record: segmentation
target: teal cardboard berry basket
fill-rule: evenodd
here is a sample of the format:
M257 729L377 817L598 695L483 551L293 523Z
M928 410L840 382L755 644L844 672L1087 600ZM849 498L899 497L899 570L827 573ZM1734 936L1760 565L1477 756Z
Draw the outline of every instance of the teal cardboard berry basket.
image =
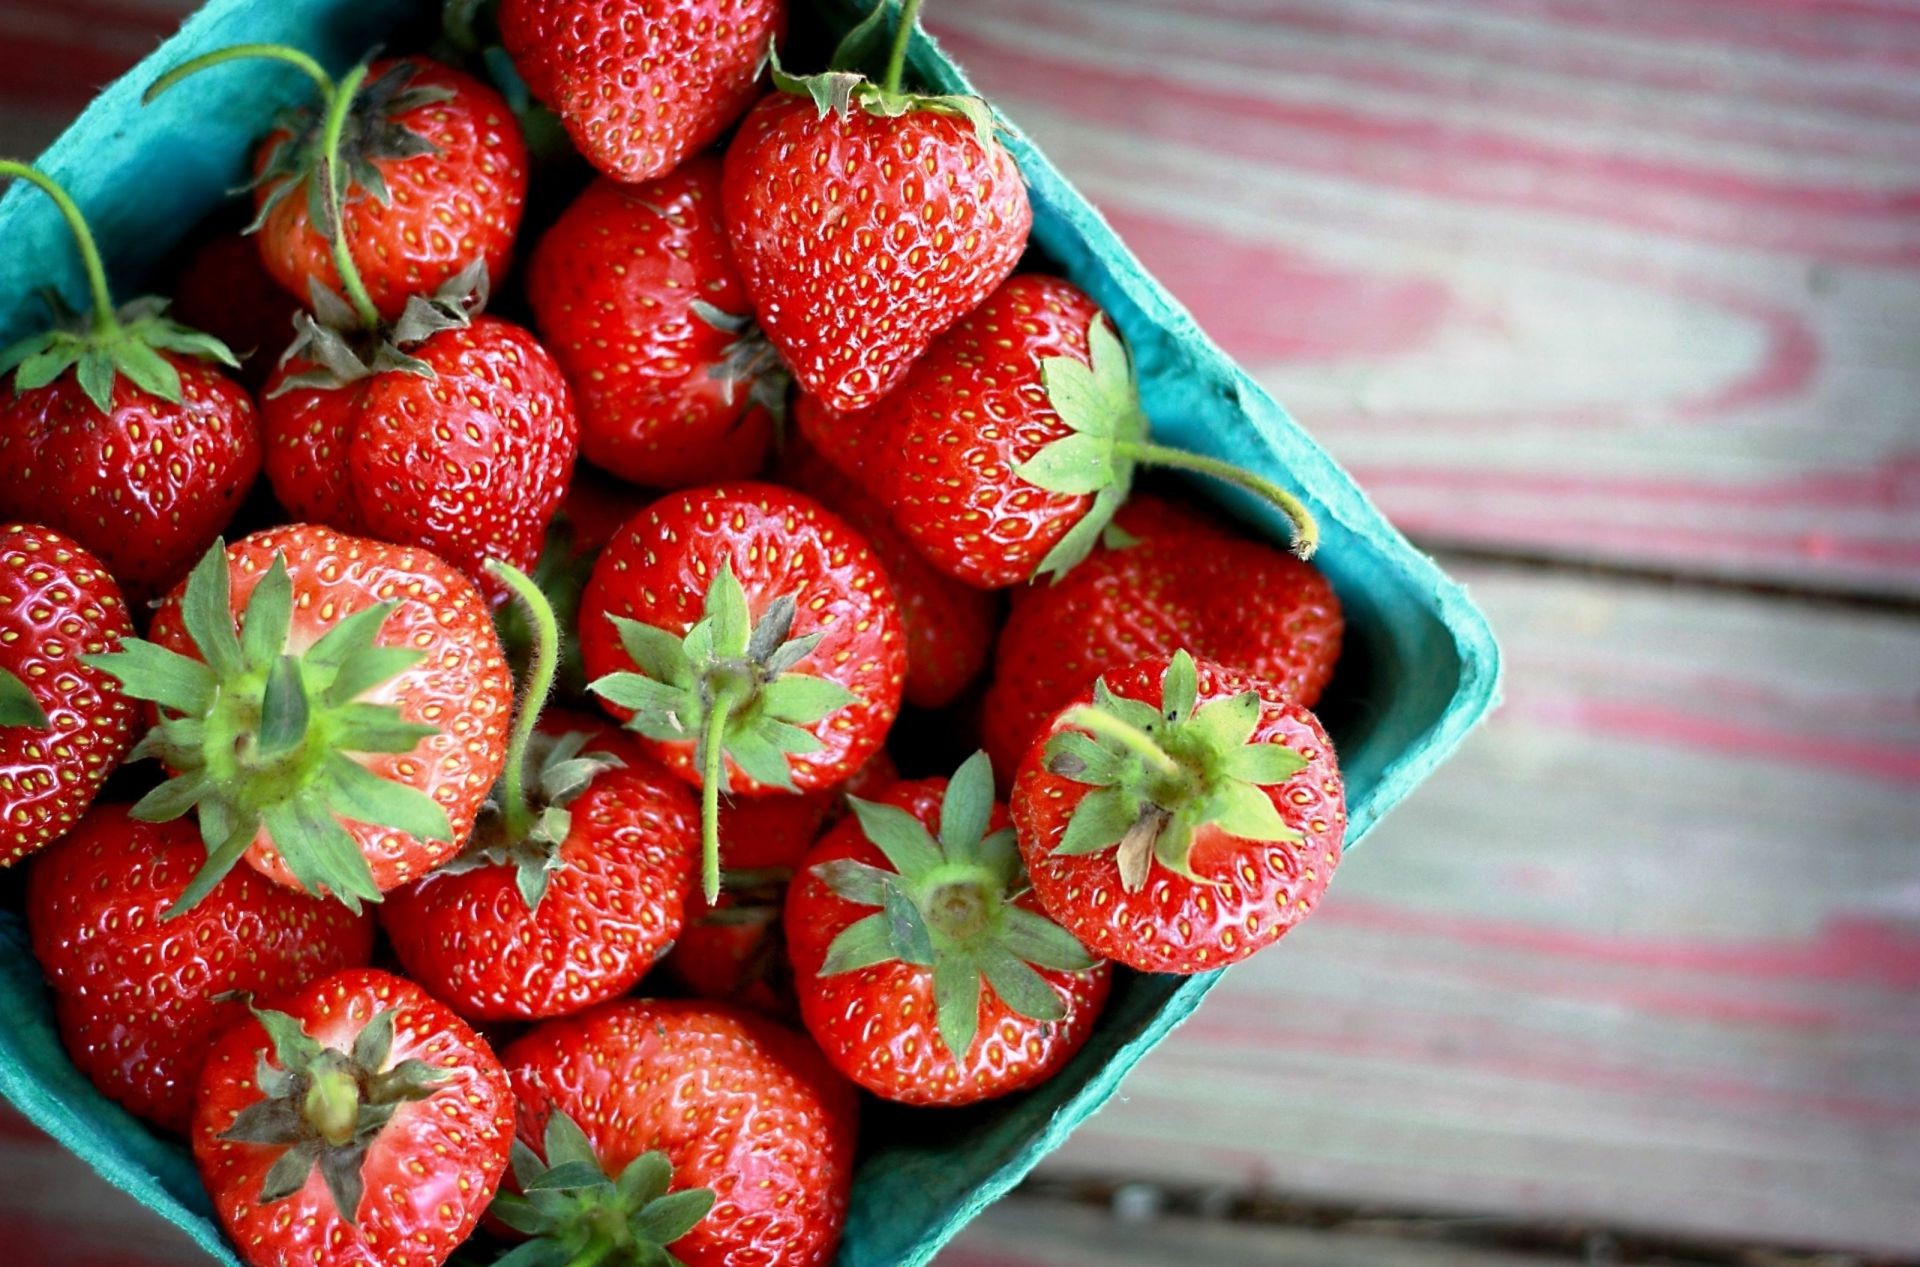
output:
M1348 650L1322 711L1336 741L1350 795L1350 845L1445 758L1496 700L1498 652L1489 627L1461 590L1394 530L1332 459L1198 328L1089 205L1015 128L1009 142L1032 188L1035 245L1111 314L1132 345L1157 439L1244 465L1302 491L1324 527L1320 562L1337 587L1348 617ZM284 67L250 63L192 79L145 109L139 95L163 71L203 52L240 42L280 41L306 49L336 70L431 14L427 0L213 0L143 64L108 88L37 164L68 188L88 215L124 295L241 179L252 144L275 112L307 87ZM1123 975L1094 1039L1059 1077L1038 1091L967 1112L876 1113L839 1260L843 1267L915 1267L926 1262L973 1216L1012 1186L1112 1094L1127 1071L1199 1005L1218 974L1182 978ZM112 1182L185 1230L215 1261L236 1265L183 1146L158 1137L94 1091L65 1057L18 912L0 910L0 1092ZM59 217L42 195L17 185L0 203L0 346L40 319L35 294L50 285L78 304L86 292ZM909 80L945 92L969 90L962 72L923 36L912 47ZM1214 485L1195 490L1279 542L1288 526L1268 508ZM864 0L820 0L818 19L837 33L856 19Z

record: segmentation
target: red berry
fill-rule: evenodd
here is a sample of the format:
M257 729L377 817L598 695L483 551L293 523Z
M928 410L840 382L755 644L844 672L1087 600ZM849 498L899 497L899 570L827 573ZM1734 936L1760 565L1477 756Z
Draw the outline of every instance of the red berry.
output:
M761 63L787 23L783 0L505 0L498 11L502 39L531 91L557 112L579 151L600 170L622 181L642 181L669 171L712 142L746 110L756 95Z
M581 421L582 453L595 464L633 483L668 488L755 475L773 437L769 405L781 406L787 379L770 347L752 328L751 308L730 254L720 211L720 160L701 155L660 179L634 186L596 180L543 236L528 268L528 293L539 328L575 387Z
M24 524L0 524L0 866L15 862L68 832L133 744L137 708L108 673L84 662L81 657L109 652L134 631L120 591L97 559L74 541L51 530Z
M102 805L91 812L72 833L38 857L30 873L26 901L34 951L51 987L62 1040L75 1065L108 1097L167 1130L186 1134L199 1075L217 1034L246 1015L245 996L273 998L331 972L368 963L373 948L373 920L283 888L244 867L231 872L193 909L170 919L169 913L206 859L201 837L186 820L150 824L130 818L124 805Z
M1313 910L1340 860L1346 822L1343 786L1331 744L1315 717L1284 689L1241 671L1181 653L1136 662L1107 675L1056 716L1020 766L1010 804L1033 890L1050 915L1094 951L1145 972L1196 973L1236 962L1271 944Z
M802 1013L812 1034L837 1068L876 1095L914 1105L958 1105L1033 1087L1055 1074L1087 1040L1109 990L1109 970L1045 915L1025 881L1004 806L993 801L993 777L983 755L974 757L953 778L898 782L873 802L855 802L856 817L839 825L807 856L788 896L785 922Z
M255 242L240 231L238 225L222 215L211 231L197 238L182 254L169 289L173 298L171 311L175 318L224 342L241 360L236 377L249 391L258 393L265 385L282 351L294 337L293 318L302 307L266 270Z
M498 1058L465 1023L411 982L374 969L352 969L318 980L230 1029L217 1041L200 1079L192 1132L193 1155L219 1218L250 1267L358 1267L401 1262L438 1267L461 1245L478 1223L506 1168L515 1123L512 1094Z

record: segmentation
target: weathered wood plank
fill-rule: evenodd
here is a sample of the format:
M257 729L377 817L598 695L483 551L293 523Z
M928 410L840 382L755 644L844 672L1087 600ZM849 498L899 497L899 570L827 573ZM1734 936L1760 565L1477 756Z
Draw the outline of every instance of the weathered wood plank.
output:
M1920 240L1920 75L1920 13L1912 6L1519 3L1417 4L1380 0L972 0L930 8L930 24L981 83L1106 210L1148 265L1342 458L1399 524L1422 539L1906 595L1920 591Z

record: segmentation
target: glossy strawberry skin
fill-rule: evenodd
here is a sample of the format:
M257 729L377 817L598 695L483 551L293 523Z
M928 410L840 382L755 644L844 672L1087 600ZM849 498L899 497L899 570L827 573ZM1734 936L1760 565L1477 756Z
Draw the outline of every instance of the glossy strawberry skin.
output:
M735 256L761 324L803 387L836 413L870 407L894 388L935 337L988 297L1012 271L1025 248L1033 214L1014 159L996 141L986 148L965 120L920 110L887 120L859 110L822 117L811 99L783 94L767 98L749 114L725 156L724 203Z
M100 558L129 596L138 599L162 592L181 578L233 518L261 469L262 447L259 413L242 386L204 361L161 352L180 377L182 399L178 405L145 392L123 376L115 377L109 415L97 409L71 373L23 394L0 389L0 517L57 528Z
M726 1267L749 1262L766 1267L818 1267L831 1262L844 1220L854 1162L856 1103L854 1094L803 1037L741 1010L694 1002L616 1000L575 1017L546 1022L510 1045L502 1055L518 1104L518 1136L539 1152L549 1113L564 1111L583 1129L604 1167L614 1174L644 1151L663 1150L674 1166L674 1189L709 1187L717 1194L714 1208L670 1250L688 1267Z
M1170 655L1179 649L1251 672L1303 706L1311 708L1331 679L1345 628L1339 602L1322 572L1280 548L1219 533L1212 537L1195 531L1164 531L1126 549L1098 551L1057 585L1035 587L1015 606L1002 630L995 656L995 678L984 699L982 737L998 771L1014 770L1045 721L1098 675L1141 658Z
M726 557L747 593L749 618L756 622L775 598L792 593L798 606L790 636L825 635L794 672L830 676L858 698L809 729L821 743L820 750L788 758L795 788L808 791L842 783L879 749L898 711L907 660L900 613L884 570L869 546L846 522L803 494L765 483L733 483L669 494L635 516L601 555L582 598L580 637L589 680L635 669L610 618L615 615L683 634L699 620L709 583ZM699 784L693 743L636 739L644 748L690 783ZM733 795L759 796L776 791L747 777L728 761Z
M427 1099L400 1105L369 1148L363 1172L364 1194L353 1222L340 1216L316 1167L296 1194L270 1205L258 1202L262 1181L283 1148L218 1139L245 1108L261 1098L255 1071L272 1049L263 1026L250 1017L220 1036L201 1076L192 1129L193 1156L223 1225L251 1267L382 1267L403 1261L428 1267L444 1262L474 1229L504 1174L513 1133L514 1103L503 1069L484 1039L413 983L374 969L352 969L327 976L273 1003L322 1043L345 1051L375 1014L396 1008L390 1068L411 1058L448 1071Z
M376 887L386 892L419 876L459 851L504 763L514 694L513 682L486 607L474 585L443 560L424 550L347 536L319 526L300 524L256 533L228 547L231 605L237 621L254 589L278 555L285 554L295 599L290 650L305 650L348 615L387 600L397 604L382 627L377 645L423 650L425 658L368 696L399 708L403 721L434 726L437 732L405 754L363 754L356 758L377 775L415 788L442 804L452 826L452 841L432 841L355 821L343 822L368 860ZM182 624L179 607L183 587L168 596L155 615L150 635L153 642L183 655L200 658ZM263 830L245 856L248 862L281 885L300 887Z
M1275 942L1314 909L1340 860L1347 819L1342 781L1331 742L1313 714L1275 683L1204 660L1198 662L1199 704L1257 690L1263 703L1254 741L1283 744L1308 759L1305 767L1284 783L1264 789L1286 824L1303 835L1299 842L1266 843L1233 837L1209 826L1196 832L1189 864L1205 883L1194 883L1154 863L1143 888L1132 894L1124 891L1113 851L1071 857L1053 853L1088 786L1047 770L1043 743L1036 740L1019 768L1010 804L1035 894L1050 915L1095 953L1147 972L1197 973L1236 962ZM1114 694L1159 705L1166 658L1157 656L1103 675ZM1090 685L1073 703L1091 702ZM1062 728L1058 716L1044 733Z
M130 818L124 805L101 805L37 859L28 877L27 910L33 948L52 989L62 1041L75 1064L104 1095L168 1131L187 1133L198 1076L217 1035L247 1015L244 996L273 998L326 974L369 962L374 938L373 918L279 887L246 867L231 871L204 900L177 918L164 917L205 861L205 847L189 819L147 824Z
M903 696L920 708L937 709L953 703L984 670L991 652L999 607L993 596L958 582L929 564L901 532L883 505L825 459L804 445L792 445L783 466L784 477L837 513L864 536L884 566L900 606L906 634L908 665Z
M538 328L574 385L581 419L582 452L593 464L633 483L664 489L755 475L772 439L772 417L749 399L749 385L715 378L737 336L704 321L692 307L699 300L731 316L750 316L750 304L731 257L720 212L720 162L713 156L699 156L658 180L632 186L599 179L580 196L545 235L529 263L527 285Z
M118 587L98 559L72 539L50 529L24 524L0 524L0 667L25 683L49 721L48 730L0 726L0 865L11 864L58 839L76 823L134 742L139 706L124 696L114 678L83 663L79 657L111 651L134 630Z
M390 370L331 389L296 387L276 395L287 375L307 367L296 361L278 371L264 404L268 475L278 499L295 518L393 542L422 546L460 568L497 601L505 592L483 569L494 558L531 573L572 474L580 436L570 391L558 364L527 330L498 318L481 316L469 326L439 333L407 351L434 369L434 377Z
M874 429L882 436L874 482L898 524L920 552L948 575L982 588L1003 588L1031 579L1050 550L1093 506L1091 495L1050 492L1016 476L1015 467L1074 432L1049 403L1040 365L1044 358L1069 357L1090 365L1088 331L1101 312L1086 295L1065 281L1037 275L1023 275L1011 279L932 346L897 391L875 409Z
M451 874L439 871L390 894L380 919L409 976L471 1020L528 1020L573 1013L632 988L681 933L699 842L698 810L688 789L618 733L598 727L588 750L617 756L623 766L601 771L586 790L567 805L572 825L539 907L530 912L517 890L514 867L504 864ZM542 727L560 734L569 728L563 719Z
M786 32L786 0L503 0L498 14L502 40L531 91L557 112L579 151L599 170L623 182L643 181L664 174L719 137L754 102L761 64L770 46Z
M390 121L430 142L438 151L403 159L375 159L392 199L386 204L357 187L343 209L342 228L355 266L374 305L386 320L398 318L409 296L430 294L477 258L496 284L506 273L526 197L529 156L517 122L501 95L474 77L421 56L372 62L366 79L371 83L402 61L414 69L407 88L443 89L452 97L395 114ZM258 250L269 273L301 303L310 302L310 282L316 280L338 295L344 293L329 241L311 222L304 190L279 198L257 233ZM286 131L268 135L255 154L256 171L264 168L273 149L291 139ZM280 182L273 179L255 189L255 207L263 206Z
M1059 997L1066 1014L1057 1022L1034 1021L1010 1010L990 988L982 988L977 1036L964 1061L956 1061L940 1039L930 968L894 961L828 977L819 973L834 937L875 910L846 901L834 893L813 869L838 859L849 859L891 871L892 867L854 819L847 819L825 836L803 861L788 895L785 920L796 989L807 1026L833 1065L858 1084L884 1098L913 1105L954 1107L1037 1086L1055 1074L1088 1040L1110 989L1110 970L1104 962L1080 973L1036 969ZM947 779L900 781L873 799L904 809L936 832ZM988 831L1008 826L1007 809L996 803ZM1030 891L1016 904L1040 912L1040 904Z

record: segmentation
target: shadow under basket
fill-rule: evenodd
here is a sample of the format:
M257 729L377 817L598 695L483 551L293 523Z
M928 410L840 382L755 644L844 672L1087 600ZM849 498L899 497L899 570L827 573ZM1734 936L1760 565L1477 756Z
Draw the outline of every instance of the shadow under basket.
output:
M1321 709L1337 747L1349 794L1351 846L1445 757L1496 700L1499 654L1488 625L1463 592L1389 525L1330 456L1202 332L1038 150L1009 123L1008 141L1032 188L1035 249L1106 308L1131 343L1157 440L1243 465L1302 492L1324 527L1319 562L1344 603L1349 632L1340 671ZM433 7L415 0L214 0L138 67L106 89L37 164L78 199L125 295L242 179L252 146L278 108L302 98L311 85L286 66L247 62L188 80L144 109L139 95L161 72L208 50L245 42L286 42L341 70L376 44L405 49L405 33L432 29ZM1004 1193L1112 1095L1125 1073L1197 1007L1218 976L1152 977L1123 973L1093 1040L1057 1078L1036 1091L963 1112L874 1112L839 1261L842 1267L913 1267L927 1262L972 1217ZM0 1092L113 1183L186 1231L217 1262L237 1265L183 1145L160 1137L96 1093L65 1056L17 907L0 912ZM0 346L42 319L37 293L50 285L78 305L87 293L58 214L42 195L17 182L0 203ZM908 82L947 93L969 89L961 72L923 35L911 47ZM1217 485L1191 489L1265 537L1284 542L1287 524L1263 505ZM812 21L837 34L859 17L853 2L822 0L813 13L796 3L797 36Z

